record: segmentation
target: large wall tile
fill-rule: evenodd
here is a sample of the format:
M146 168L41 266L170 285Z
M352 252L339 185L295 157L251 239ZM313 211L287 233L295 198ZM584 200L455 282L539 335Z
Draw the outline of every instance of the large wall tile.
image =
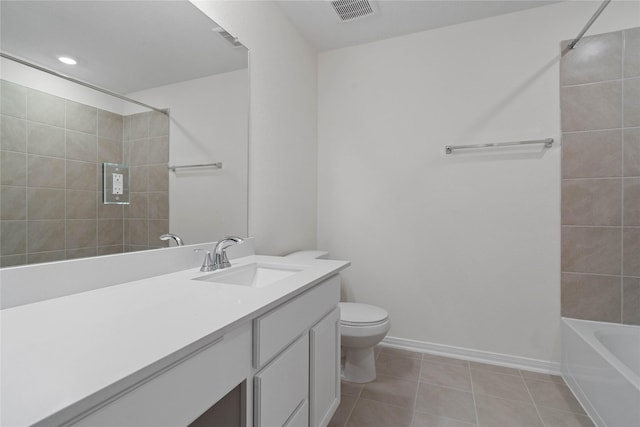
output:
M97 182L97 164L93 163L68 160L66 163L66 171L67 189L85 190L98 191Z
M148 193L131 193L131 202L129 207L130 209L128 217L131 218L142 219L146 219L148 216Z
M14 266L23 265L27 263L27 259L26 254L21 254L17 255L0 256L0 268L10 267Z
M623 277L623 296L622 319L622 323L629 324L640 325L640 278Z
M66 103L66 127L67 129L96 135L97 131L97 108L67 100Z
M29 122L27 126L27 152L31 154L36 154L45 156L65 158L65 132L64 128Z
M36 188L27 188L28 214L28 220L61 219L65 218L65 189Z
M97 214L97 192L93 191L75 190L66 190L66 219L95 219Z
M621 226L622 179L578 179L576 180L562 180L562 225L594 225Z
M607 177L617 177L621 175L622 157L622 130L597 131L568 133L562 135L562 178L584 178Z
M27 247L27 225L26 221L4 221L0 221L0 233L3 237L0 241L0 253L4 256L9 255L22 254L26 253Z
M169 136L162 136L149 139L148 154L148 164L166 164L169 160Z
M640 226L640 177L638 178L624 178L624 222L624 226Z
M33 121L59 127L65 127L65 99L35 90L29 88L27 95L28 110L27 111L27 119Z
M624 118L623 123L624 127L640 127L640 78L623 79L623 116Z
M624 59L624 77L635 77L640 76L640 27L629 29L624 31L625 44Z
M66 158L72 160L79 160L89 162L97 162L97 137L94 135L86 133L71 131L66 131Z
M26 152L27 132L27 123L25 120L3 115L0 118L1 123L0 138L0 147L2 150L6 150L22 152Z
M561 62L560 77L561 85L573 85L619 79L622 72L623 38L621 31L582 38L577 48L565 51ZM569 44L568 41L563 43L563 47Z
M91 219L89 220L68 220L66 224L66 246L67 250L70 249L87 248L91 247L95 248L97 245L97 219Z
M105 110L98 110L98 137L119 141L123 141L123 117L117 114L109 112Z
M28 221L28 233L27 240L29 253L61 250L65 249L65 220L53 220L31 221Z
M615 322L619 323L621 319L621 276L609 276L574 274L562 274L561 292L562 304L562 316L567 317L598 321Z
M136 166L149 164L148 158L149 144L149 139L139 139L131 142L129 146L130 148L130 154L129 161L132 166Z
M44 156L29 155L27 160L28 170L28 185L32 187L65 188L65 160L61 158L43 157Z
M2 150L0 153L0 185L25 186L27 182L27 158L25 154Z
M626 128L623 133L623 175L628 177L633 176L640 177L640 128Z
M98 201L98 219L106 219L108 218L113 219L123 219L123 205L117 204L103 204L103 193L101 188L98 193L99 200Z
M26 187L1 186L0 191L0 220L27 220L26 203Z
M621 232L619 227L594 227L562 226L561 263L563 272L570 272L604 274L621 274L621 247Z
M149 137L154 137L165 136L169 135L169 115L154 111L149 112Z
M27 263L30 264L49 262L61 261L66 259L66 251L62 250L52 251L33 253L29 253L28 256Z
M100 219L98 222L98 246L106 246L123 245L123 219Z
M623 274L626 276L635 276L640 277L640 227L623 227L623 253L624 257L623 262Z
M131 177L130 175L131 185L131 192L147 192L148 177L147 168L146 166L139 166L130 168Z
M130 245L137 245L148 246L148 233L149 229L148 224L148 220L135 219L129 220Z
M82 258L93 257L97 255L97 250L96 246L91 248L73 249L66 251L66 259L75 259Z
M167 165L161 164L163 165L153 165L148 167L148 191L169 191L169 171Z
M575 86L561 87L561 94L562 128L563 132L568 132L605 129L616 129L621 127L622 119L622 85L620 81L615 81Z
M103 138L98 138L98 164L100 165L103 163L123 163L123 151L122 142L115 140Z
M130 116L129 133L129 140L136 140L150 137L149 136L150 114L149 112L135 114Z
M149 247L164 247L168 246L168 242L159 239L160 236L169 232L169 220L149 220Z
M150 219L169 219L169 194L166 190L165 192L157 192L149 193L149 208L148 215Z
M0 99L1 97L0 111L2 114L19 118L26 118L27 104L27 89L24 87L8 81L2 80L0 90Z

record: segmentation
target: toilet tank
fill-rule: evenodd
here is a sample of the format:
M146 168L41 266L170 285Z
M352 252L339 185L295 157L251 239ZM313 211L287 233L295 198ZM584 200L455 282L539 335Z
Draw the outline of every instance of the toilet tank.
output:
M320 250L303 250L301 251L296 251L285 256L291 259L303 261L313 259L328 259L328 252Z

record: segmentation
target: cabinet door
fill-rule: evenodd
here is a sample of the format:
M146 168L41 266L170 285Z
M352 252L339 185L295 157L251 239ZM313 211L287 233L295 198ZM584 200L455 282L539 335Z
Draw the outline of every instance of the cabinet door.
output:
M266 427L283 426L307 398L309 390L309 343L308 336L306 333L286 349L261 371L255 375L254 384L255 389L254 398L255 409L254 414L255 426L260 427Z
M339 307L335 309L314 326L310 330L310 426L315 427L327 425L340 402L340 314Z

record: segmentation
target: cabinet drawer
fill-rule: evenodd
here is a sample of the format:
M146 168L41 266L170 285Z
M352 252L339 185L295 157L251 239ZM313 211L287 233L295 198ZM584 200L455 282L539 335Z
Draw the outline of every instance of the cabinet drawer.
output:
M254 384L255 425L264 427L283 426L291 418L295 418L294 414L303 401L307 400L309 385L309 343L308 334L305 334L275 359L259 373L255 375Z
M337 305L340 297L340 277L335 275L308 291L285 303L254 321L255 340L254 353L254 367L259 368L271 359L311 325L313 325Z
M187 358L176 365L138 384L125 394L78 421L74 426L112 426L127 427L153 426L155 427L188 425L231 390L251 375L251 327L248 323L226 334L223 339Z

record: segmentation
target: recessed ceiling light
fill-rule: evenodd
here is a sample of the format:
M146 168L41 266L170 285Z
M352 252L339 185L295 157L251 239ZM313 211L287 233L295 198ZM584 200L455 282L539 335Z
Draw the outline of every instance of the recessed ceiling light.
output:
M58 59L61 62L68 65L73 65L77 64L77 61L72 58L64 56L59 56Z

